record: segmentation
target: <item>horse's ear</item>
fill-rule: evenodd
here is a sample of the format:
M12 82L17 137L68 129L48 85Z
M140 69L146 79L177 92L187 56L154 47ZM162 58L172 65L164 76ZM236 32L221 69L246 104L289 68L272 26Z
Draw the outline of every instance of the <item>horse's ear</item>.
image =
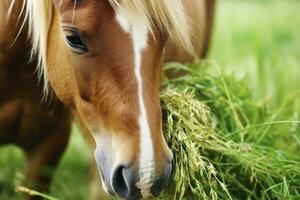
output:
M52 18L49 29L48 33L47 48L47 65L46 67L48 79L54 91L60 100L66 104L72 106L74 105L74 98L76 98L78 92L74 75L69 59L69 52L65 44L64 38L64 34L61 28L61 20L59 15L56 9L52 13Z

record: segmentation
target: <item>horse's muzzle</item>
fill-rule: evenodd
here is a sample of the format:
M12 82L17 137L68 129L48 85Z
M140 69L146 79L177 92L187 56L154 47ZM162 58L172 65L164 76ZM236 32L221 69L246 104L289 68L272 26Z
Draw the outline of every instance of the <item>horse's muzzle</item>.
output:
M116 194L118 196L123 199L130 200L137 200L141 199L145 197L142 190L138 185L139 183L139 179L137 175L137 172L132 168L134 167L127 167L121 166L116 168L113 172L112 179L112 188ZM149 189L149 194L146 194L155 197L159 196L164 188L167 184L170 178L172 171L172 164L171 162L167 162L164 167L163 172L159 177L155 177L154 181L151 183L151 187Z

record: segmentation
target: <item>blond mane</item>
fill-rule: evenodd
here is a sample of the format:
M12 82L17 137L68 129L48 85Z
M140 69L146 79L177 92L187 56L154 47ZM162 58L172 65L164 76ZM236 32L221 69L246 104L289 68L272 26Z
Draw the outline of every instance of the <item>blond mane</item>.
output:
M149 24L149 30L153 32L153 23L166 31L174 42L187 51L193 54L194 53L191 41L191 33L188 21L189 21L181 0L108 0L112 6L117 12L120 7L127 10L131 18L131 19L140 18L144 19L146 24ZM47 73L46 68L47 64L46 60L48 31L51 23L51 18L54 7L53 6L51 0L25 0L26 6L26 20L28 20L29 28L29 34L32 41L32 54L38 58L38 69L40 77L44 83L44 92L48 94ZM62 0L58 3L62 3Z

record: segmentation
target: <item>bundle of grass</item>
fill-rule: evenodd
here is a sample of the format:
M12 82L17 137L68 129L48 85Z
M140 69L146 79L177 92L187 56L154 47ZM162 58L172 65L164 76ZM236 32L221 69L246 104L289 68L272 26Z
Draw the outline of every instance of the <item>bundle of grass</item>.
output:
M175 171L171 182L161 199L185 199L189 200L198 199L295 199L300 196L300 157L293 156L286 152L281 151L271 146L261 145L257 141L263 138L252 135L255 124L269 118L265 106L254 101L250 92L243 81L239 82L230 77L231 85L226 84L226 77L210 75L207 71L179 66L175 66L181 70L186 70L187 76L167 82L168 89L161 94L164 120L164 131L166 139L175 156ZM271 123L264 126L257 126L268 130Z

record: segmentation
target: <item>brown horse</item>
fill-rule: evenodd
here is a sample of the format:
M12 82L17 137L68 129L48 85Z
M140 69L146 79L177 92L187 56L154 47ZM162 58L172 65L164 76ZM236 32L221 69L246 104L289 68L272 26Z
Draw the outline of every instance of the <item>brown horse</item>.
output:
M164 61L192 61L194 52L200 57L206 54L211 30L214 4L214 0L174 0L159 1L155 0L18 0L1 0L0 6L0 144L14 143L24 149L29 159L25 183L40 191L47 191L52 175L45 172L45 166L55 167L64 151L68 141L70 129L70 118L69 109L72 110L81 123L85 134L95 151L94 156L106 191L121 198L128 199L138 199L150 196L158 196L168 181L172 170L172 154L163 138L159 94L161 70ZM42 96L53 91L52 104L41 103Z

